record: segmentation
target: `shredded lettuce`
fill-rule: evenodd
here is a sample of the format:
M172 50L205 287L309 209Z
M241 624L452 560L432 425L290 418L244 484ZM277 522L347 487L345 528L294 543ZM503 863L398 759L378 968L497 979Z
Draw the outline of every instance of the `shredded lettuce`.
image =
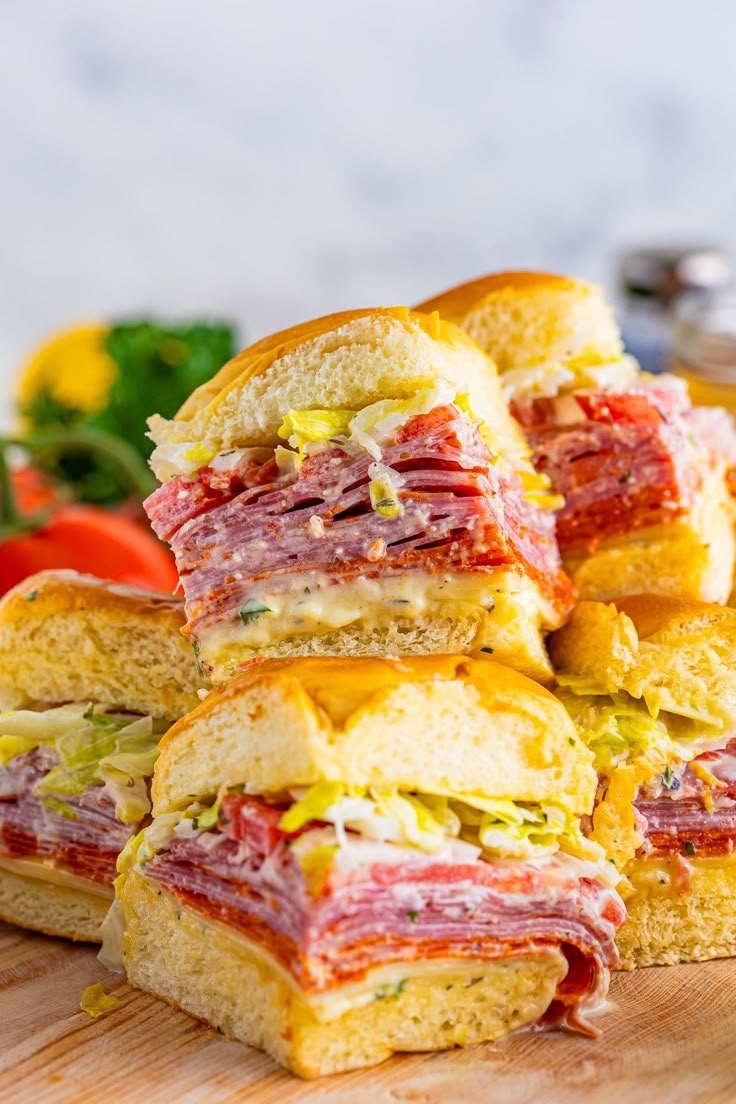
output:
M285 832L290 833L298 831L306 824L314 821L326 819L325 814L347 795L348 787L341 783L329 782L320 782L309 788L303 797L292 805L282 816L278 826Z
M677 747L664 723L651 716L644 705L622 696L590 697L576 697L566 694L559 694L569 711L583 741L594 753L596 771L602 775L608 775L619 764L635 756L645 756L657 762L666 761L676 756Z
M88 986L83 991L80 1003L80 1009L95 1019L117 1008L120 1003L120 998L107 993L101 983L96 983Z
M287 413L278 432L280 438L287 441L302 457L306 445L325 441L348 434L350 424L355 415L355 411L342 409L316 409L312 410L293 410Z
M628 390L635 381L640 386L640 369L634 358L628 355L615 356L606 360L590 351L584 351L563 361L547 361L508 370L502 375L502 382L507 400L528 401L541 397L554 398L577 389L591 387L614 391Z
M429 853L439 853L452 838L478 844L491 857L518 858L541 857L561 850L595 860L599 851L582 837L577 821L560 807L460 794L433 795L353 787L334 782L321 782L305 790L291 791L296 801L279 820L282 831L293 832L312 822L326 822L335 826L339 841L345 842L345 830L349 829L371 839L405 844Z
M417 416L428 413L437 407L452 404L455 398L454 392L448 383L439 380L432 386L420 389L410 398L381 400L366 407L354 415L350 423L350 439L365 448L378 461L381 457L381 446L387 444L393 440L397 431L410 420Z
M38 741L32 737L28 736L8 734L0 734L0 765L5 766L13 759L32 750L38 745Z
M37 784L34 790L49 810L68 817L76 816L73 807L62 799L82 794L90 785L101 782L115 803L116 815L122 823L135 823L150 811L148 785L158 753L157 738L151 718L99 712L90 704L73 704L41 711L21 710L0 715L0 762L4 766L14 758L42 744L57 753L60 760Z
M399 517L403 514L403 507L399 498L399 488L403 478L389 466L374 461L369 467L368 473L371 478L369 485L369 492L372 509L381 516L392 519Z
M160 444L154 449L151 459L157 473L157 477L163 482L178 476L189 477L195 476L198 470L207 465L217 455L217 448L212 446L209 442L192 442Z

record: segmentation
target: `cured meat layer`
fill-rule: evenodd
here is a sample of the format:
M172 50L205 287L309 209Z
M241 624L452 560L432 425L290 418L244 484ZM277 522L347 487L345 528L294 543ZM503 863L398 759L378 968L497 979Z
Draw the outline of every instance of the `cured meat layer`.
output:
M601 992L609 968L617 963L614 935L626 916L619 898L595 879L581 876L577 861L564 857L531 864L513 861L448 861L407 848L375 844L350 833L342 857L317 882L307 879L292 849L294 839L277 829L282 810L257 799L233 797L223 804L224 822L216 832L176 838L145 867L146 875L159 881L183 904L256 940L286 967L306 991L317 992L360 980L371 968L391 962L413 962L452 958L495 959L535 954L550 946L564 947L571 968L546 1019L579 1023L579 1015ZM320 839L332 830L308 824L300 835L316 832Z
M549 476L554 491L564 496L565 502L557 517L557 538L563 552L582 548L592 551L601 541L672 521L690 510L701 479L696 461L695 438L690 426L690 409L686 399L674 392L650 390L613 395L577 392L573 397L581 416L569 424L556 424L550 410L548 422L540 410L526 416L529 426L527 433L537 470ZM698 434L707 435L707 419L698 420Z
M332 445L305 459L295 479L278 478L274 460L229 476L205 468L195 481L174 477L144 503L156 533L172 545L187 602L189 631L238 617L239 610L252 595L254 585L268 580L269 587L293 587L302 573L318 572L331 582L344 582L360 575L380 579L407 572L489 572L501 566L517 566L535 581L556 609L567 610L572 599L572 586L562 570L554 532L554 515L527 501L517 475L503 474L477 430L456 407L446 406L414 418L397 433L393 444L382 450L382 463L395 474L400 511L397 516L385 517L371 507L370 491L372 456L360 447Z
M663 776L641 791L636 801L636 809L645 822L645 842L641 853L647 857L680 854L687 857L732 854L736 846L736 738L723 749L704 753L681 771Z
M101 884L111 886L116 874L116 858L132 834L133 826L121 824L116 818L114 802L99 784L92 785L81 794L61 797L66 815L61 815L33 794L34 787L59 761L55 753L45 748L38 748L12 759L0 772L0 854L12 858L42 858L45 862Z

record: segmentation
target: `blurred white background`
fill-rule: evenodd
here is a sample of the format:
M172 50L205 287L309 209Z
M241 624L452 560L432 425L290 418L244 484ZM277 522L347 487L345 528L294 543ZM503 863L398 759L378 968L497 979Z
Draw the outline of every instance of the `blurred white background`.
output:
M240 2L221 0L0 0L0 210L0 390L6 389L19 361L46 331L76 321L148 310L176 317L190 313L233 316L250 338L313 315L344 307L415 300L460 280L503 266L545 266L609 282L617 249L626 245L704 239L736 248L736 4L729 0L443 0Z

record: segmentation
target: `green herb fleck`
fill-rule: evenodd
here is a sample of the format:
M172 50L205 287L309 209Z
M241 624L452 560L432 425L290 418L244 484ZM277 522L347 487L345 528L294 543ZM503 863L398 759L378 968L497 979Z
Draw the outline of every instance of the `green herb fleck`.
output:
M406 915L411 924L416 924L418 920L419 914L418 910L409 910Z
M684 848L687 855L691 856L695 855L696 851L695 844L689 840L685 842Z
M240 609L240 617L244 625L247 625L256 620L265 612L273 612L271 608L264 605L254 598L249 598Z
M678 778L674 774L670 766L667 767L661 776L662 785L668 790L675 791L679 789L681 784Z
M25 597L27 601L35 601L39 592L35 589L28 592Z
M572 737L568 737L568 742L570 746L575 746L576 740Z
M304 594L306 595L310 595L311 593L311 589L307 586L305 586L304 589Z
M402 979L394 983L387 983L378 987L374 993L375 999L380 1000L391 998L397 998L403 991L407 984L407 979Z
M204 671L200 659L200 652L201 650L199 642L195 640L192 641L192 646L196 660L197 671L200 676L204 676Z

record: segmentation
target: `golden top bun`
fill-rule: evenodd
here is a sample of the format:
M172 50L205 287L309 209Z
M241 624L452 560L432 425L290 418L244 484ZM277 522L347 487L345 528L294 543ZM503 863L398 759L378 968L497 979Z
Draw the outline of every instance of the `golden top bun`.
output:
M422 311L438 311L443 318L460 326L493 358L500 372L548 362L563 362L579 356L608 362L622 355L623 348L618 327L600 288L585 282L547 273L522 271L510 271L489 275L458 286L418 305L415 309Z
M572 722L557 699L530 679L496 663L451 655L397 659L309 658L258 662L209 696L164 736L152 786L155 816L215 795L222 786L246 784L256 792L272 792L325 780L436 793L477 793L528 801L554 801L578 815L591 808L596 785L591 754L576 737Z
M643 701L655 712L659 709L714 724L732 726L736 711L736 610L709 603L663 595L642 594L625 597L610 605L585 601L578 604L568 624L549 638L549 650L559 676L575 678L574 689L579 693L612 694L622 690Z
M0 599L0 696L16 705L24 702L55 703L92 700L110 706L173 721L198 703L197 690L202 684L191 647L179 633L185 622L182 600L68 571L45 571L27 578Z
M205 441L217 449L234 446L274 446L280 442L276 432L291 409L358 409L382 399L408 397L423 388L445 380L459 393L469 393L476 416L497 428L515 434L501 391L495 367L462 330L443 321L435 314L427 316L399 307L352 311L326 316L268 337L245 349L192 394L170 422L156 415L148 421L156 444Z

